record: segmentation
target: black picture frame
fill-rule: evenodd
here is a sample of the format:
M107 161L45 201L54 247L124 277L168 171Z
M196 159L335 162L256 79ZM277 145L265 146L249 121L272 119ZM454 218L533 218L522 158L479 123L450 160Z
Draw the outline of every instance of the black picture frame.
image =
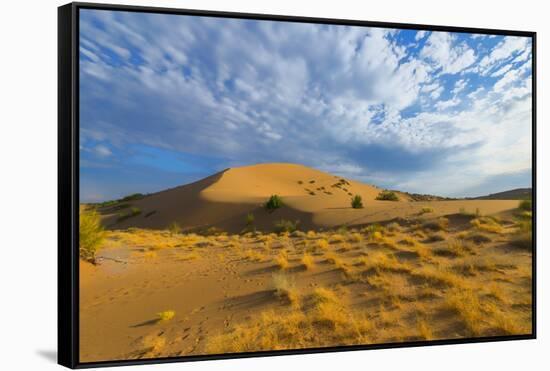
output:
M276 15L165 8L141 6L115 5L76 2L58 7L58 363L69 368L81 368L194 361L331 352L471 343L535 339L536 335L537 302L536 273L536 217L537 213L536 160L536 32L414 24ZM227 354L216 354L135 360L113 360L85 363L79 362L79 254L78 250L79 196L79 52L78 38L79 32L79 9L92 9L184 15L325 24L470 33L529 37L532 41L532 194L533 207L532 294L532 333L524 335L498 336L425 341L409 341L400 343L376 344L288 350L267 351Z

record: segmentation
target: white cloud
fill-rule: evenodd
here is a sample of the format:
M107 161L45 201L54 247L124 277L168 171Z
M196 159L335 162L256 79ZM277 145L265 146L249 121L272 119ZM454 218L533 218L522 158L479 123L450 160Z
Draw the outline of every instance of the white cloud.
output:
M422 39L426 36L428 32L426 31L418 31L415 36L415 40L418 41Z
M457 80L453 89L451 92L452 92L452 94L456 95L466 88L467 84L467 81L464 79L459 79L461 80Z
M456 45L457 44L454 36L447 32L432 32L427 41L420 55L431 61L437 68L441 68L443 73L455 74L462 71L475 62L476 56L474 51L464 43Z
M454 98L444 101L438 101L435 105L435 107L439 110L443 110L448 108L453 107L460 104L461 100L456 98Z
M521 52L522 58L527 59L527 56L523 56L529 45L529 39L526 37L521 37L507 36L493 48L490 53L482 58L479 64L481 74L488 74L491 69L498 66L503 61L509 58L515 54Z

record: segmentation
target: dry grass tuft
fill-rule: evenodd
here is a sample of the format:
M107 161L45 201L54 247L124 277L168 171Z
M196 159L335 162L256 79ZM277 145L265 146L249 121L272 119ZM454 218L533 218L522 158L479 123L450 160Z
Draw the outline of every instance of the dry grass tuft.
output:
M272 281L273 287L277 296L285 300L290 304L294 306L298 305L299 299L299 294L294 281L290 279L285 275L280 273L272 275Z
M445 306L456 313L462 320L467 330L470 335L479 335L481 332L481 326L484 315L478 295L472 289L458 288L454 288L445 293Z
M426 230L435 231L443 231L447 230L449 223L448 219L443 217L433 220L427 221L422 224L422 228Z
M281 269L287 269L289 266L288 257L288 253L287 255L286 251L281 251L279 255L275 258L275 262L277 266Z
M470 221L470 224L475 228L480 231L499 234L502 233L503 229L499 223L496 218L486 217L479 217Z
M168 321L174 318L174 317L176 313L174 310L168 310L164 311L157 313L157 315L160 321Z
M315 263L312 256L306 253L305 253L302 258L301 261L302 265L307 269L309 270L314 268L315 267Z

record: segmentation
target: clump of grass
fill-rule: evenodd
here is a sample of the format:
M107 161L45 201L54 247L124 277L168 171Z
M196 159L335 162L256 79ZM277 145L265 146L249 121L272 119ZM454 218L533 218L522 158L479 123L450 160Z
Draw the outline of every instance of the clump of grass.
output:
M472 220L470 222L471 225L478 230L487 232L492 233L501 233L503 229L501 225L497 222L495 218L484 217L480 217Z
M314 268L315 264L312 256L306 253L307 254L304 254L301 260L302 265L307 269L309 270L313 268Z
M177 260L182 261L186 261L199 259L201 257L199 253L195 252L190 252L192 253L186 254L178 255Z
M461 257L466 255L472 252L473 248L470 243L466 240L462 239L450 239L447 243L446 251L451 255L457 257Z
M159 352L164 348L166 343L166 339L162 336L158 336L155 334L156 335L151 335L145 336L142 340L142 346L144 347L143 351L153 353Z
M79 217L79 252L80 258L89 262L95 263L96 253L103 243L106 233L103 227L98 213L94 210L81 210Z
M275 232L280 233L285 233L283 232L289 233L293 232L297 230L300 222L297 220L293 222L293 221L282 219L275 223Z
M530 211L532 210L532 201L531 199L527 199L525 200L521 200L518 205L519 210Z
M253 261L260 262L264 260L264 256L260 253L251 249L247 249L243 254L243 257L248 260Z
M171 235L173 235L180 234L182 229L181 228L177 222L173 222L169 225L168 229Z
M138 200L146 196L140 193L135 193L124 197L118 201L121 202L126 202Z
M143 257L146 258L156 258L158 256L156 252L154 251L147 251L143 253Z
M377 195L376 200L391 201L398 201L399 198L395 192L387 190L383 190Z
M362 201L362 197L359 195L354 195L351 200L351 204L352 208L356 209L360 209L364 207Z
M422 207L419 213L421 215L428 213L433 213L434 211L435 210L431 207Z
M271 196L265 204L265 207L268 212L272 212L279 208L280 208L284 205L283 201L281 197L275 194Z
M411 275L416 278L424 281L429 284L437 286L452 287L464 287L466 282L463 277L458 276L449 269L445 269L428 265L417 268L412 271Z
M349 239L350 242L361 243L363 240L363 236L359 233L355 232L350 234Z
M317 240L315 246L320 249L323 250L327 250L329 247L329 243L326 239L322 238Z
M168 321L174 318L174 317L176 313L174 310L168 310L164 311L157 313L157 315L160 321Z
M306 235L307 238L310 239L315 239L317 236L316 232L312 230L309 230Z
M478 295L472 289L460 288L455 288L448 291L445 295L445 306L455 312L462 320L466 328L471 335L478 335L481 331L481 325L484 315Z
M117 222L120 222L136 216L140 214L141 214L141 209L137 207L133 207L129 210L125 211L118 214Z
M447 230L449 223L448 219L443 217L433 220L427 221L422 224L422 228L426 230L435 231L443 231Z
M341 243L345 241L346 239L342 234L336 233L337 234L333 234L330 238L330 242L333 243Z
M246 216L246 226L250 226L254 224L255 220L254 214L252 213L248 213Z
M434 339L434 335L432 330L429 325L424 319L421 319L417 321L417 326L420 337L424 340L430 340Z
M290 304L294 306L298 304L299 298L299 294L294 281L290 280L286 275L279 273L272 276L272 282L275 293L278 297L285 300Z
M279 253L279 255L275 258L275 262L277 266L281 269L287 269L289 266L288 258L288 254L284 250Z
M400 232L402 228L401 228L400 224L396 222L391 222L393 223L389 223L386 227L387 230L391 232Z
M517 232L513 236L511 240L512 245L524 249L532 249L532 219L527 219L529 220L524 220L519 222Z

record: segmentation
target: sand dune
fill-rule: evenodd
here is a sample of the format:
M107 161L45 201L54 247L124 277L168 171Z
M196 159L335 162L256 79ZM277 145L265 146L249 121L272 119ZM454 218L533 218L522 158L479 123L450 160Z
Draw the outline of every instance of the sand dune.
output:
M195 230L215 227L234 233L242 231L246 226L246 215L252 213L255 219L254 228L270 232L276 222L282 219L300 222L301 229L313 229L337 227L343 225L354 226L406 217L419 213L421 209L436 202L436 215L447 215L462 209L478 209L487 215L515 208L516 201L492 200L473 200L412 202L406 194L398 192L399 201L377 201L376 197L382 189L375 186L343 178L298 164L270 163L228 169L196 182L149 195L144 198L101 210L106 225L111 229L124 229L130 227L165 229L174 221L185 230ZM285 206L273 213L266 212L262 206L273 193L283 197ZM361 209L351 209L350 200L353 195L361 195L365 207ZM124 219L120 218L121 206L127 206L122 212L136 207L140 214Z

